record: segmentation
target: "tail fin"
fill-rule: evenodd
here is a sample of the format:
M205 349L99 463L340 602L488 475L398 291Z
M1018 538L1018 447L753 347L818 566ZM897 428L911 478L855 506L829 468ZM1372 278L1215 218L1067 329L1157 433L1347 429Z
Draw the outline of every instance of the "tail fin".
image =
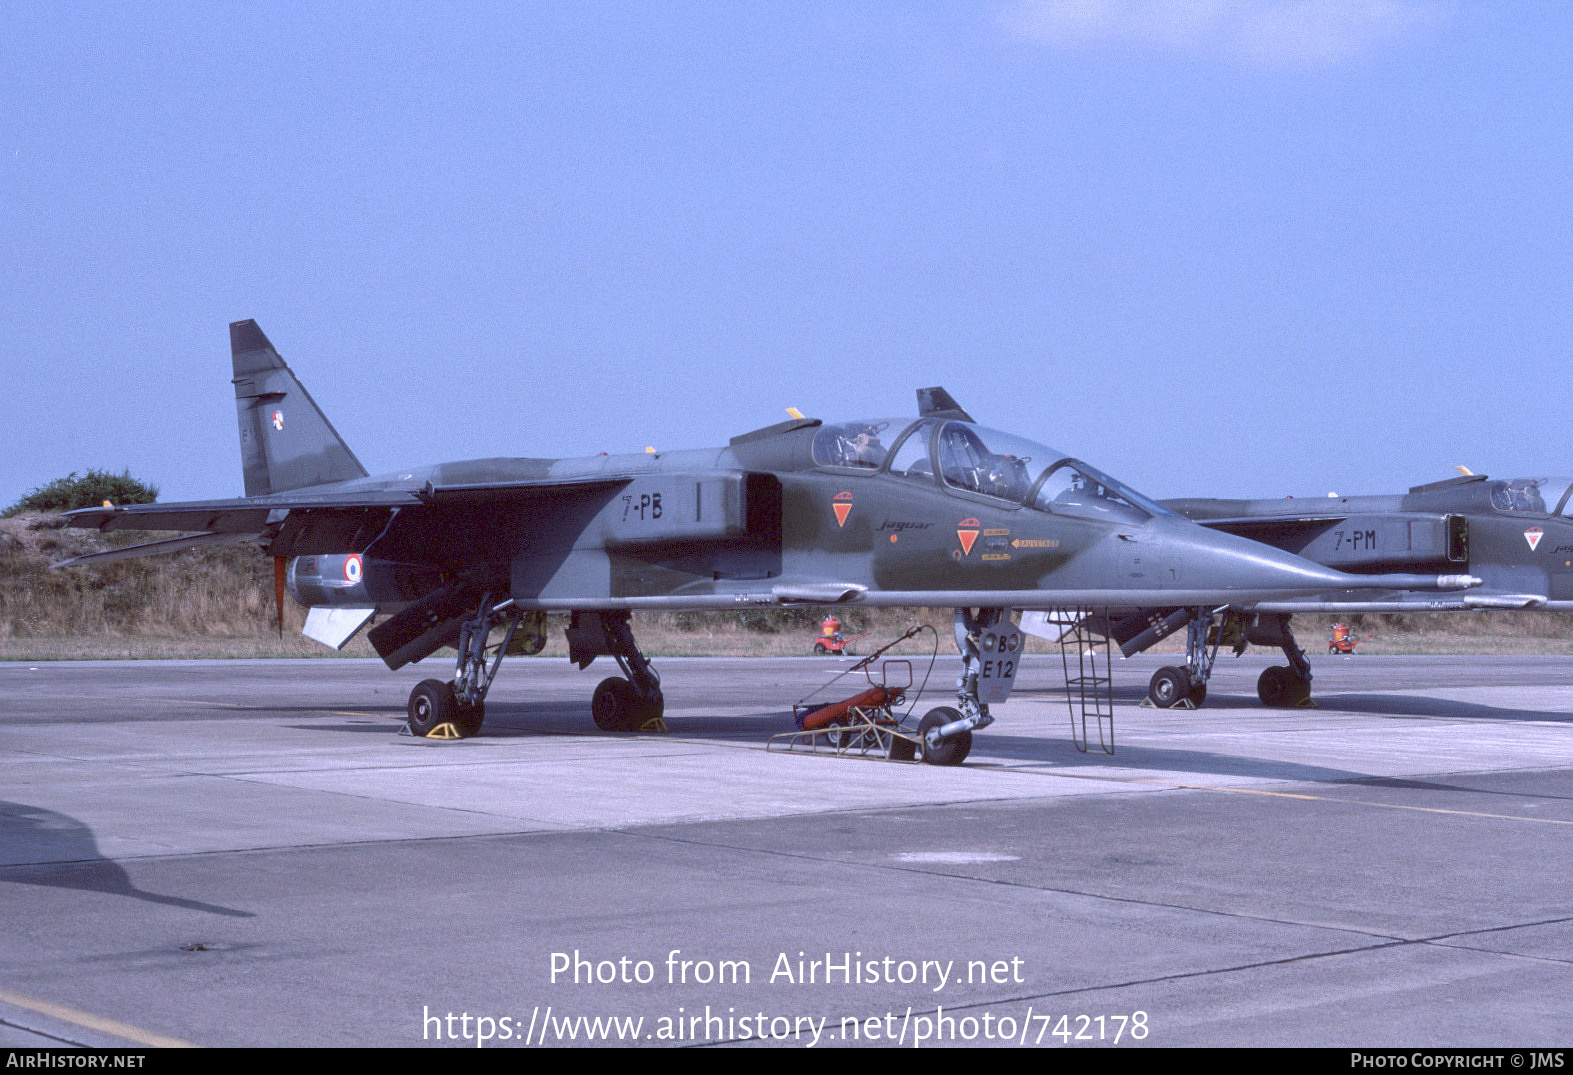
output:
M231 323L230 330L235 389L246 496L257 496L368 476L366 471L253 320Z

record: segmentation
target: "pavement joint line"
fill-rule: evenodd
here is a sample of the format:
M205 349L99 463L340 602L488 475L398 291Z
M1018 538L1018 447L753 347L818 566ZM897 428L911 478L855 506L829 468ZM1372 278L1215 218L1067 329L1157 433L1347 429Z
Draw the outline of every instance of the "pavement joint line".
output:
M1179 789L1212 791L1348 805L1432 814L1566 826L1573 826L1573 819L1542 818L1390 803L1356 799L1346 799L1330 796L1274 791L1256 788L1228 787L1135 779L1134 783L1150 783Z
M108 1034L146 1046L161 1048L197 1048L194 1043L175 1037L160 1034L118 1021L60 1004L23 995L0 987L0 1001L45 1016L88 1029Z
M1265 968L1378 951L1405 944L1400 941L1322 952L1316 952L1223 967L1206 968L1147 978L1102 984L1091 984L1044 992L983 999L965 1004L944 1007L946 1011L964 1011L979 1008L992 1008L1063 997L1203 978ZM914 1009L913 1014L929 1014L931 1009ZM728 1042L706 1042L702 1047L732 1043Z
M1539 956L1517 952L1507 952L1473 945L1448 943L1444 940L1427 941L1437 947L1519 959L1561 967L1573 966L1573 959L1568 959L1545 956ZM1509 928L1528 928L1539 923L1530 923L1523 927L1506 927Z
M1573 959L1531 955L1523 953L1504 953L1497 950L1460 943L1448 943L1456 939L1468 938L1562 924L1573 922L1573 916L1560 916L1531 922L1515 923L1438 935L1422 940L1445 947L1503 955L1510 955L1531 961L1563 965L1573 964Z
M606 830L630 837L804 860L832 865L862 867L1066 895L1288 926L1334 931L1381 939L1384 943L1376 946L1427 944L1559 964L1573 962L1445 943L1450 938L1516 930L1573 921L1573 917L1562 917L1523 923L1513 923L1486 929L1421 937L1405 937L1362 929L1356 926L1313 922L1166 902L1044 885L1033 885L1007 879L919 868L912 864L847 859L683 837L628 828ZM925 804L919 808L964 806L977 802L994 802L999 800L963 800L954 802ZM877 807L863 813L913 808L892 806L888 808ZM1364 947L1347 950L1361 951Z
M1244 914L1240 912L1046 885L1028 884L1008 879L920 868L912 864L845 859L673 836L625 828L607 830L631 837L802 860L837 866L850 866L1011 888L1040 893L1054 893L1081 898L1279 925L1330 931L1380 939L1385 945L1414 943L1425 939L1407 938L1363 929L1350 925L1336 925L1261 915ZM924 808L931 806L962 806L997 800L967 800L950 803L925 804ZM1360 951L1369 945L1347 950Z
M58 1034L45 1031L41 1029L8 1019L0 1018L0 1026L7 1027L57 1042L57 1046L44 1046L40 1048L85 1048L85 1043L62 1037ZM7 1050L14 1052L22 1050L24 1046L8 1046Z
M1091 984L1016 996L982 998L970 1003L944 1006L946 1010L954 1012L992 1008L1064 997L1224 975L1266 968L1379 952L1389 949L1431 945L1502 957L1563 965L1566 961L1466 946L1441 944L1437 938L1394 939L1385 942L1320 952L1314 952L1223 967L1205 968L1148 978L1103 984ZM732 1042L705 1042L708 1047ZM930 1014L930 1009L925 1009L912 1014ZM1499 927L1504 929L1521 927Z
M1062 777L1066 779L1142 785L1169 789L1210 791L1223 793L1242 794L1427 813L1568 826L1573 826L1573 820L1522 816L1378 802L1358 799L1347 799L1324 795L1276 791L1260 788L1194 784L1150 778L1054 772L1047 772L1036 768L983 764L973 768L1019 772L1029 775Z

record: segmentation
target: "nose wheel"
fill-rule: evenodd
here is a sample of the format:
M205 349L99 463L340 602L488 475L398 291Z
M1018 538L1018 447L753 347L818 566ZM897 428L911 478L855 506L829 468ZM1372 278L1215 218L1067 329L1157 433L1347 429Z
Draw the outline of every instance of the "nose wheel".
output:
M949 707L937 707L922 717L918 727L918 737L921 743L921 761L938 766L948 766L961 765L972 749L972 733L970 729L959 731L947 737L941 737L939 731L942 727L962 720L962 715L957 709Z

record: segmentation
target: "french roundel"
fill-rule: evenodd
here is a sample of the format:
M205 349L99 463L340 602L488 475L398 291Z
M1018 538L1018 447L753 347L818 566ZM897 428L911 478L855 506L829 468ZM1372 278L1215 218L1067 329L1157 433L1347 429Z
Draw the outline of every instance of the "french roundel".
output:
M362 561L360 555L352 554L346 558L343 569L344 576L347 581L353 584L359 583L362 575Z

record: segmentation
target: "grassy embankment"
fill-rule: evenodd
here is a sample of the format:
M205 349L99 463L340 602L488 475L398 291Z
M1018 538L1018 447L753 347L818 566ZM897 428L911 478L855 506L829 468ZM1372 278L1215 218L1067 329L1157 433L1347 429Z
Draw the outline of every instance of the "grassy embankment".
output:
M80 553L152 539L159 535L103 535L59 528L57 516L24 515L0 520L0 659L21 660L335 656L334 652L299 635L305 612L286 598L284 635L279 637L274 620L272 563L248 546L217 547L51 572L49 563ZM1352 618L1361 653L1573 653L1573 613L1495 613L1419 616L1373 616ZM635 634L651 657L714 655L808 655L821 613L810 609L787 613L636 613ZM872 631L864 645L890 639L916 622L931 622L940 633L941 653L951 652L948 610L846 609L838 612L848 635ZM1332 616L1296 617L1296 636L1312 655L1324 651ZM546 656L567 655L560 623L553 621ZM374 655L362 636L344 650L346 657ZM1158 652L1183 652L1183 638L1171 638L1158 646ZM1058 647L1032 638L1032 648L1044 653Z

